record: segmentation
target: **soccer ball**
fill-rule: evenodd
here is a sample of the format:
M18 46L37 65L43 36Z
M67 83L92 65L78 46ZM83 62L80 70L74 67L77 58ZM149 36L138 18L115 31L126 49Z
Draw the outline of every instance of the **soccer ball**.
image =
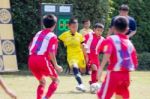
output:
M98 83L94 83L90 85L90 92L93 94L95 94L101 86L102 85Z

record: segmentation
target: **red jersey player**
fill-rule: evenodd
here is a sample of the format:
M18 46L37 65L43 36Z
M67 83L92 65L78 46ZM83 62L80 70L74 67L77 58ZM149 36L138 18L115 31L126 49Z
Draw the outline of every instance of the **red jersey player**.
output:
M97 22L94 26L93 32L91 32L86 35L85 36L85 42L87 50L88 58L88 65L91 70L92 70L91 77L90 85L91 85L98 82L97 75L98 73L97 72L99 67L100 67L99 55L100 51L101 53L102 43L104 39L105 38L101 36L104 29L104 26L102 24L98 23Z
M107 75L104 82L103 83L101 89L98 91L97 96L98 94L98 99L111 99L112 95L115 93L117 97L115 98L118 99L129 99L129 90L128 88L130 84L130 78L129 73L130 71L134 71L137 67L138 63L137 58L136 51L133 45L129 39L125 34L128 30L128 22L126 18L127 17L119 16L115 19L114 23L114 27L116 35L110 36L105 40L104 49L104 54L100 69L99 74L99 78L101 78L102 72L104 67L107 63L109 60L109 63L107 69Z
M63 71L62 70L62 67L57 64L56 57L55 57L57 49L58 42L57 37L52 31L54 30L57 22L57 18L53 15L47 15L43 17L43 24L45 28L37 33L34 37L31 43L30 42L29 51L29 58L28 62L29 68L34 76L36 77L39 82L39 85L37 89L37 99L49 99L55 91L57 89L58 83L58 76L56 70L59 72ZM51 78L52 80L51 84L50 84L47 92L46 95L42 98L43 95L46 82L45 78L43 77L47 76Z

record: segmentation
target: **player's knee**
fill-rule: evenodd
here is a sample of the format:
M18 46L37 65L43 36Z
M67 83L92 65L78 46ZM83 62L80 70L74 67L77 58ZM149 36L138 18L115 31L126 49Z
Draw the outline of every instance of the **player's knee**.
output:
M94 64L92 64L91 67L93 71L96 71L98 69L96 65Z
M60 82L59 78L52 78L52 82L60 83L58 82Z
M39 81L40 85L45 86L46 84L46 80L44 79L42 79Z

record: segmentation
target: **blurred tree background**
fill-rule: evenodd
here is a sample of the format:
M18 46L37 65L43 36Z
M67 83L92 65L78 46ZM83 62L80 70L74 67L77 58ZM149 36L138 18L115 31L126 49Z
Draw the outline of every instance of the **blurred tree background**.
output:
M128 4L130 8L130 15L134 17L137 22L138 30L137 28L137 33L132 39L133 42L139 54L139 62L140 62L139 66L139 70L150 70L150 32L149 34L150 28L150 10L150 2L147 0L87 0L37 0L11 0L12 11L14 28L15 38L17 56L19 69L23 70L27 69L28 51L28 47L29 43L36 32L40 30L40 3L41 1L45 3L58 3L69 4L73 4L73 15L78 18L79 22L81 23L81 21L85 18L89 18L91 21L92 25L96 22L100 22L104 24L105 24L105 30L104 37L107 32L112 17L118 15L118 9L121 4ZM60 55L57 57L60 63L62 64L66 64L66 62L63 57L64 56L64 52L59 52ZM79 28L81 28L81 24L80 26Z

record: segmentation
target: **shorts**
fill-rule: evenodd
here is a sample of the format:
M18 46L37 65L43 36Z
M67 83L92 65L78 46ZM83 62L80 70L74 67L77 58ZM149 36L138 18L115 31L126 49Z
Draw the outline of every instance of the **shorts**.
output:
M88 64L89 67L87 68L91 68L91 65L96 65L98 69L100 67L100 63L98 55L96 55L88 54L89 61Z
M70 67L71 68L73 68L73 65L76 64L78 65L78 68L83 69L87 68L86 67L86 64L83 53L77 53L79 54L69 55L67 56L67 60Z
M58 75L54 67L51 63L50 60L49 60L43 55L44 56L40 55L42 56L38 55L30 55L28 61L28 65L30 70L35 77L39 80L44 76L49 76L55 78L59 77L58 76Z
M112 97L114 93L123 97L123 99L129 99L129 90L128 88L130 84L130 79L129 72L125 71L127 72L120 71L116 72L118 71L108 71L104 82L103 82L102 86L98 92L97 94L98 98L99 99L111 99L111 97Z

